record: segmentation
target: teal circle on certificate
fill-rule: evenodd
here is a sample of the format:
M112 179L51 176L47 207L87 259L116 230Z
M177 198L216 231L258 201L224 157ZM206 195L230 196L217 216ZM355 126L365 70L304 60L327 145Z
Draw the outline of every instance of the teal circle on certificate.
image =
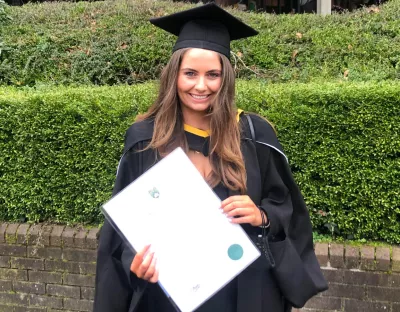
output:
M228 249L228 255L230 259L234 260L238 260L242 258L244 252L242 246L238 244L232 244Z

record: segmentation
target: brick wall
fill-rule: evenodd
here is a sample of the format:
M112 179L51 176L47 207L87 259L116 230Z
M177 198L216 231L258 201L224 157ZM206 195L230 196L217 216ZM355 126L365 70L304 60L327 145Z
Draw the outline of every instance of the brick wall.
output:
M71 228L66 226L46 225L9 224L0 223L0 312L48 312L91 311L94 293L95 267L98 229Z
M339 244L325 244L319 243L315 245L315 250L320 264L324 274L329 283L329 289L325 292L311 299L303 309L294 311L314 312L321 311L327 312L332 311L361 312L381 311L390 312L400 312L400 247L380 247L364 246L358 247Z
M9 224L0 223L0 312L50 312L91 311L93 303L96 253L98 229L72 228L67 226L47 225ZM330 287L328 291L311 299L301 311L294 308L293 312L324 312L335 311L368 312L373 311L400 312L400 247L375 247L367 246L357 247L338 244L319 244L315 246L317 256Z

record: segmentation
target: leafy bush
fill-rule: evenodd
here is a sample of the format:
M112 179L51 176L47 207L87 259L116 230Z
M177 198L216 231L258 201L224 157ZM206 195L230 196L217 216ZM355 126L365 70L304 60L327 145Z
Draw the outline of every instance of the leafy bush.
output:
M168 1L154 1L144 0L126 1L118 1L63 3L51 2L8 8L13 20L1 27L0 34L8 50L0 55L0 84L20 86L44 84L89 84L108 85L141 82L158 77L161 70L169 58L175 38L147 22L150 17L160 16L191 7L191 5ZM373 11L365 9L350 13L325 16L307 14L293 15L279 15L248 13L231 10L234 14L258 30L260 35L244 40L234 41L232 45L232 62L236 67L238 77L245 78L257 77L276 82L318 80L322 78L331 80L346 79L354 81L400 79L400 0L392 0Z
M144 102L148 102L152 94L150 86L131 89L127 88L55 89L35 92L31 91L18 92L13 89L3 89L0 94L0 219L27 221L52 220L66 222L77 222L94 223L100 221L99 204L108 199L113 185L115 173L123 142L123 134Z
M9 21L10 21L11 17L7 14L6 7L7 9L7 5L4 0L0 0L0 25L4 24Z
M269 118L276 126L279 137L288 155L296 179L306 199L315 229L324 234L333 231L336 236L348 238L384 240L390 242L400 242L400 120L400 83L362 83L267 84L254 81L238 81L238 106L246 110L257 112ZM37 90L8 88L0 88L0 220L15 220L97 223L103 220L98 207L110 197L118 160L122 150L124 132L133 121L136 114L145 111L156 95L154 83L148 83L134 86L75 88L41 88Z

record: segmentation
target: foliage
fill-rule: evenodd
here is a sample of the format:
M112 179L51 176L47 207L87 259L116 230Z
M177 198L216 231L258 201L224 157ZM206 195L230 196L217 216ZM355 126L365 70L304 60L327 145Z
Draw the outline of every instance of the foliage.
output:
M238 102L247 109L259 112L276 124L280 140L289 156L294 175L305 197L315 227L319 232L349 239L382 239L389 242L400 242L400 207L398 198L400 194L400 85L396 83L385 84L379 83L367 83L355 84L341 83L325 84L297 84L266 86L259 84L242 84Z
M305 197L315 229L320 235L331 234L338 238L383 240L387 242L400 242L400 205L400 82L374 83L350 83L270 84L254 81L238 81L237 101L239 107L265 116L276 125L278 136L288 155L294 175ZM110 197L119 156L122 150L124 132L133 121L136 114L145 111L156 94L153 82L134 86L102 87L70 87L26 89L0 88L0 220L14 220L96 223L102 221L98 207Z
M11 18L8 14L6 8L7 10L7 5L4 0L0 0L0 25L2 25L6 23L11 20Z
M86 84L109 85L140 82L157 78L171 53L174 37L151 25L148 21L151 17L160 16L194 6L178 2L142 0L112 0L99 2L49 2L8 8L12 20L2 27L1 35L8 49L0 55L0 84L18 86L48 84ZM288 15L275 15L263 13L251 13L229 10L234 14L258 30L260 35L244 40L234 41L232 45L232 61L240 78L260 78L273 82L322 80L326 79L358 81L400 79L400 0L393 0L373 10L364 9L350 13L323 16L310 14Z
M124 88L56 89L37 91L28 90L19 92L14 89L2 89L0 93L0 220L38 221L49 220L67 222L95 223L100 221L99 205L109 199L123 142L123 134L137 112L142 107L140 103L148 102L152 94L152 87L139 87L132 89Z

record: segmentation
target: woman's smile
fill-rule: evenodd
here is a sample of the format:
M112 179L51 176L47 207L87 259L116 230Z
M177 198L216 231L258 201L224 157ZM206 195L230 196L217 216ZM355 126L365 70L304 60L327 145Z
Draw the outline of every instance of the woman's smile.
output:
M202 101L207 100L210 95L202 95L190 94L194 99L201 102Z

